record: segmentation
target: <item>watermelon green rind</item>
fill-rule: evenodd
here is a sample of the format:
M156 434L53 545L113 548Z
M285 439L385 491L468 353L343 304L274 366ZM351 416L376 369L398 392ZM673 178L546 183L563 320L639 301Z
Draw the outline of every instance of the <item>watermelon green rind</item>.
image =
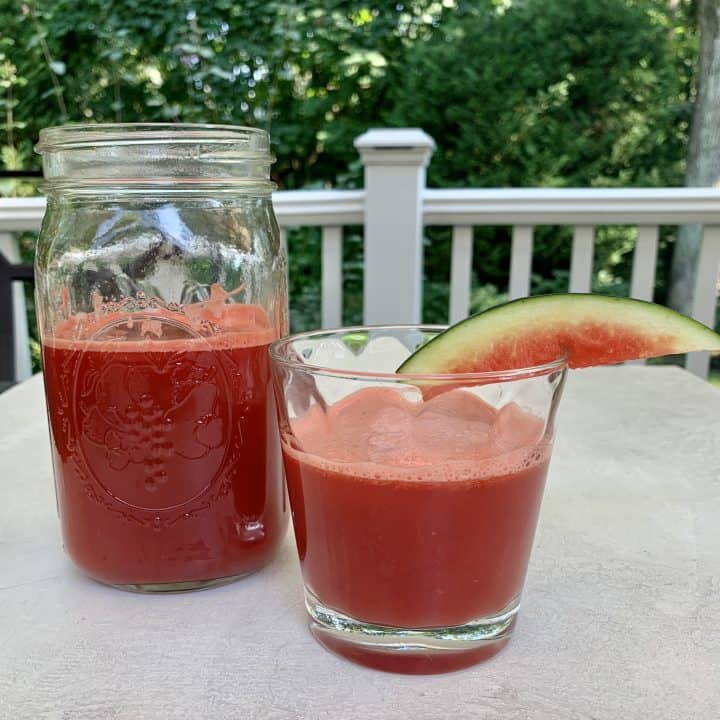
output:
M470 317L445 330L415 352L398 368L397 373L447 373L497 371L528 367L554 361L566 353L569 367L583 367L699 350L720 351L720 335L701 323L660 305L639 300L598 295L575 293L537 296L515 300Z

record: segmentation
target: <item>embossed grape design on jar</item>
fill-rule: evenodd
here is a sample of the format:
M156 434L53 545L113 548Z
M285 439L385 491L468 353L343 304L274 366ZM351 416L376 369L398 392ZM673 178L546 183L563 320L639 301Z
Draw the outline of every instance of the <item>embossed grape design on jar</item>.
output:
M43 156L48 202L36 254L36 296L57 502L65 548L77 567L101 582L143 592L194 589L231 581L260 568L272 558L286 530L287 516L267 347L287 331L287 264L271 202L269 137L264 131L234 126L133 124L64 126L42 130L37 149Z

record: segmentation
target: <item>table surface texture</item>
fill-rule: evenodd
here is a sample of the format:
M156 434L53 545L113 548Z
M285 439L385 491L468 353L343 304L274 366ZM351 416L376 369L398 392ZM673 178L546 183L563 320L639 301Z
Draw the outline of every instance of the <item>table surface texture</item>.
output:
M0 395L0 719L94 719L255 718L266 719L324 718L564 720L718 720L720 716L720 391L677 368L625 366L571 372L561 406L558 435L518 624L512 642L493 659L465 671L440 676L401 676L365 669L330 654L313 641L307 629L296 552L289 534L278 557L266 569L233 585L194 593L151 596L128 593L96 584L77 571L63 553L55 505L41 380L39 376Z

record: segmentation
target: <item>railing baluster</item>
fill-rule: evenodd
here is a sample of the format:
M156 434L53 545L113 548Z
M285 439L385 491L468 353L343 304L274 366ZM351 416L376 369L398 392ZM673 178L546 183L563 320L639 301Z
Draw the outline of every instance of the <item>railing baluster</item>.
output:
M575 227L573 239L569 286L569 292L582 293L590 292L591 288L594 252L594 227L579 225Z
M639 226L637 239L633 257L632 274L630 296L637 299L652 301L654 293L656 264L659 230L659 226ZM645 365L645 360L635 360L628 363L634 365Z
M509 287L509 296L511 300L528 296L530 292L533 246L533 226L513 226Z
M652 301L654 293L656 264L659 230L659 226L639 226L637 239L633 259L630 297L648 301Z
M452 236L451 266L450 277L450 291L449 322L452 324L468 316L470 306L470 300L472 269L473 243L473 228L469 226L454 226Z
M705 226L698 255L696 281L693 305L693 317L710 327L714 327L717 302L717 291L718 273L720 269L720 226ZM687 353L686 368L701 378L707 378L709 373L710 360L708 352Z
M322 328L328 328L339 327L342 323L342 228L338 226L324 226L322 230L322 295L321 316Z
M15 361L14 324L13 313L13 297L10 271L11 267L4 255L0 252L0 383L11 383L16 380Z

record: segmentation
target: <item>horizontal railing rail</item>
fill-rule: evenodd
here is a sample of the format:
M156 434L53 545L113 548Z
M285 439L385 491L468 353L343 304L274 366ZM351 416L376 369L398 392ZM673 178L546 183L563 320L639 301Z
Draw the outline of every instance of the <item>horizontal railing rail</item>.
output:
M426 189L423 194L424 221L426 225L472 224L479 225L645 225L673 225L689 223L717 224L720 219L720 191L714 188L529 188L525 189Z
M638 188L616 189L587 188L549 189L440 189L426 188L422 194L423 221L425 225L641 225L675 225L687 223L716 224L720 223L720 190L713 188ZM273 203L279 223L286 226L351 225L362 224L364 218L365 190L296 190L274 192ZM42 197L26 198L0 198L0 231L39 230L47 200Z

